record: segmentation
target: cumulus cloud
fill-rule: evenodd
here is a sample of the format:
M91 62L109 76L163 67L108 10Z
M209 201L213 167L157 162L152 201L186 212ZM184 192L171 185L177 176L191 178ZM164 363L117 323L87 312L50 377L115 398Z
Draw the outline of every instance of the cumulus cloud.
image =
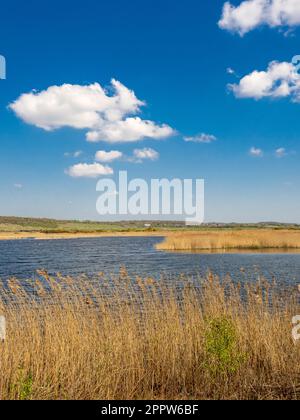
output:
M112 143L129 142L135 142L146 138L153 139L160 139L169 137L175 134L175 131L167 125L158 125L151 121L143 120L138 117L129 117L124 120L104 123L101 127L99 126L97 130L89 132L86 139L90 142L98 142L102 140Z
M292 63L273 61L268 66L267 71L260 71L256 70L245 76L236 84L229 84L228 87L234 93L237 98L252 98L257 100L268 97L271 98L278 98L291 97L293 101L298 102L300 101L300 76L295 67Z
M254 147L252 147L249 152L249 154L253 157L263 157L263 153L264 154L262 149Z
M99 163L88 164L86 163L81 163L70 167L66 172L69 176L76 178L82 178L80 177L91 178L96 178L100 176L111 175L113 174L113 170L111 167L102 165Z
M184 137L184 141L188 142L201 143L211 143L217 140L217 139L214 135L203 133L200 134L195 136L188 136Z
M156 150L149 148L145 148L141 149L135 149L133 153L134 157L139 160L156 160L159 158L159 154Z
M21 95L10 107L21 119L28 123L47 130L51 130L63 127L69 127L81 129L94 127L103 119L110 121L120 120L125 114L138 112L140 107L145 103L136 98L135 94L119 82L113 79L111 83L114 91L113 95L109 96L107 91L97 83L85 86L66 84L59 86L51 86L47 90L39 92L33 92Z
M111 162L118 159L122 158L123 154L122 152L114 150L108 152L101 150L96 153L95 158L98 162L102 162L104 163Z
M223 7L222 17L218 23L220 28L238 33L241 36L262 25L266 25L272 28L277 27L282 27L293 28L300 25L300 4L299 0L244 0L237 6L232 5L230 2L226 2Z
M145 102L138 99L133 91L129 89L118 81L113 79L110 90L106 90L98 83L84 86L67 84L60 86L52 86L41 92L33 92L21 95L18 99L9 106L23 121L48 131L68 127L87 130L87 140L93 142L101 141L116 142L137 141L146 138L160 139L175 134L174 130L166 124L160 125L152 121L143 120L135 115L139 113Z

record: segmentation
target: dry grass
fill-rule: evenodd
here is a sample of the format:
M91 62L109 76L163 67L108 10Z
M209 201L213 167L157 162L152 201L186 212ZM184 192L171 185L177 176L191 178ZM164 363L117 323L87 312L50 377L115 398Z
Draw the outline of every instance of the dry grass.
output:
M192 283L182 276L177 281L185 286L171 289L150 278L131 280L124 269L113 280L114 288L110 279L101 274L92 282L84 277L77 279L59 276L55 279L42 272L38 280L27 283L28 294L17 280L13 279L0 292L0 313L6 316L8 325L7 340L0 345L1 374L0 379L0 399L292 399L300 397L300 347L294 344L291 335L291 319L299 310L296 293L292 291L286 297L279 296L274 286L262 281L254 285L234 285L229 278L222 283L210 273L206 279Z
M249 230L233 230L205 231L195 232L173 233L169 234L163 242L157 245L157 249L164 250L206 250L210 251L219 250L223 251L235 249L245 250L262 249L299 249L300 253L300 230L277 230L273 229Z

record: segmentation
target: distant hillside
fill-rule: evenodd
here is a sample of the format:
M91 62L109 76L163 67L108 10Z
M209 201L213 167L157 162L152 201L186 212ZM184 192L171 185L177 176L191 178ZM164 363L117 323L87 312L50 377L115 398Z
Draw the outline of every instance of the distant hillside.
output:
M270 228L279 229L284 228L299 229L300 226L296 224L283 224L275 222L257 223L244 224L232 223L228 224L224 223L210 223L195 227L189 227L185 226L184 222L169 221L138 221L102 222L67 220L59 220L40 218L32 218L10 217L0 216L0 232L36 232L53 233L106 232L121 232L147 230L179 230L186 229L190 230L201 229L232 229L251 228L255 229L262 228Z

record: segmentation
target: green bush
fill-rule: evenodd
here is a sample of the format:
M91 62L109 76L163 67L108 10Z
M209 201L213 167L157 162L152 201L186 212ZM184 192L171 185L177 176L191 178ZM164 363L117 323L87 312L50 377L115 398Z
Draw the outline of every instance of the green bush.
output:
M32 395L33 387L33 378L31 374L30 373L26 374L23 369L20 369L19 371L17 383L13 386L13 390L16 392L18 401L19 400L30 400Z
M205 335L205 366L206 368L212 376L229 375L236 373L245 359L244 355L238 350L238 338L235 326L232 321L225 318L216 318L208 320Z

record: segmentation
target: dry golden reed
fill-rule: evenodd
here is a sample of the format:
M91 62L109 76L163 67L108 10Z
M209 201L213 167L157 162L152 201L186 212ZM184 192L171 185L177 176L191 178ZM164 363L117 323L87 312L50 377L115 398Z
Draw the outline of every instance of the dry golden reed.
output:
M255 399L297 399L300 395L300 347L293 342L291 334L291 318L299 312L296 287L285 296L275 290L275 286L264 281L253 284L234 284L229 278L222 281L212 274L195 282L181 276L176 284L182 284L182 288L167 286L163 280L157 281L152 278L130 278L124 268L119 274L111 278L101 273L95 278L89 279L85 276L75 279L58 275L56 279L41 271L37 280L22 285L14 278L0 289L0 311L7 319L7 340L0 344L1 373L0 378L0 399Z
M159 250L195 250L210 251L243 250L268 249L289 249L300 250L300 230L290 230L262 229L246 230L248 229L236 230L220 230L198 231L175 233L168 234L164 241L156 246Z

